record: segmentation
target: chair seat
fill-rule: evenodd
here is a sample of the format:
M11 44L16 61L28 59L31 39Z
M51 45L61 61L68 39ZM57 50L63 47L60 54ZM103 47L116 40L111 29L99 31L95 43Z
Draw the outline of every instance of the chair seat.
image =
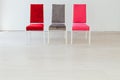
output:
M66 27L64 23L52 23L49 28L49 30L66 30Z
M44 25L43 23L33 23L35 24L32 23L26 27L26 30L29 31L42 31L44 28L43 29Z
M72 30L79 30L88 31L90 29L88 25L85 23L73 23Z

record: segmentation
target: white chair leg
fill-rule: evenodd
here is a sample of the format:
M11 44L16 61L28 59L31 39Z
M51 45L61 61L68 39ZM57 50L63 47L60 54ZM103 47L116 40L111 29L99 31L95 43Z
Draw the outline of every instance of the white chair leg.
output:
M29 31L29 41L31 44L32 38L32 31Z
M50 33L48 29L48 45L50 41Z
M31 42L31 31L27 31L26 36L27 34L26 40L27 44L30 44Z
M26 31L26 38L25 38L26 40L26 44L28 44L28 43L29 39L28 41L29 37L28 39L29 34L28 36L28 31Z
M45 45L45 32L43 30L43 41Z
M88 35L88 31L85 31L85 38L87 41Z
M65 31L65 42L67 45L67 31Z
M89 31L89 46L91 43L91 31Z
M71 30L71 45L73 42L73 32Z

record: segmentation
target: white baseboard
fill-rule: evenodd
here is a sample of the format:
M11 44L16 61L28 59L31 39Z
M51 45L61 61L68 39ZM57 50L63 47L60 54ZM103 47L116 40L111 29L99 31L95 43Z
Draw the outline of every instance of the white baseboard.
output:
M120 26L90 26L92 32L93 31L120 31ZM4 27L0 27L0 31L26 31L25 28L21 28L11 27L10 26L5 28ZM72 30L68 27L67 30L70 31ZM46 30L44 31L48 31L47 27L46 29L45 27Z

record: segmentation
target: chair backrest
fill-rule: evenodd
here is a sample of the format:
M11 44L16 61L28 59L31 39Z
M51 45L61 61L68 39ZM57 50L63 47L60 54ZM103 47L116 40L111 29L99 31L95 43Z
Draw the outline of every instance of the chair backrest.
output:
M31 4L30 11L30 23L43 23L44 22L44 18L43 15L44 17L43 8L43 4Z
M53 4L52 7L52 23L65 23L65 5L63 4Z
M74 4L73 7L73 22L76 23L86 23L86 4Z

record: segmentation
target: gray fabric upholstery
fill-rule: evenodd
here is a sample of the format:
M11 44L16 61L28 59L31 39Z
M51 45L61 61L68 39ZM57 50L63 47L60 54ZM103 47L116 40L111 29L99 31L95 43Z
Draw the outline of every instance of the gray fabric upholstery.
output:
M63 24L59 23L52 23L49 28L49 30L66 30L66 27L64 23Z
M64 30L66 29L65 23L64 25L65 21L65 5L63 4L53 4L52 7L52 24L51 24L49 29L52 30L58 30L56 29L61 30L61 29Z
M60 4L62 5L54 4L52 6L52 23L64 23L65 21L65 5Z

